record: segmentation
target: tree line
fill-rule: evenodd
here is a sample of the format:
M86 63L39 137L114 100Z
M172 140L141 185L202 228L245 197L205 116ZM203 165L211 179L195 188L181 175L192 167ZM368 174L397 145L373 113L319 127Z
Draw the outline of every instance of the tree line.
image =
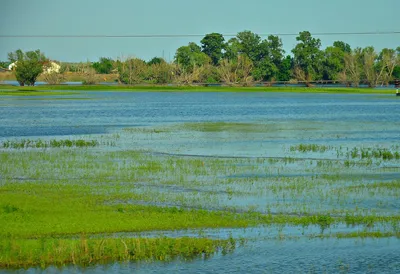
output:
M173 62L166 62L163 58L155 57L147 62L138 58L129 58L114 60L110 58L101 57L98 62L91 63L81 69L90 76L90 70L100 74L116 73L118 82L129 85L146 83L151 84L173 84L189 85L197 83L223 83L227 85L249 86L257 82L264 82L271 83L279 81L290 82L300 82L310 86L316 81L331 81L355 87L366 83L370 88L379 85L388 85L394 78L400 78L400 46L395 49L384 48L379 53L372 46L364 48L359 47L352 49L350 45L342 41L335 41L332 45L322 49L320 39L313 37L309 31L300 32L296 39L297 43L289 55L284 51L282 41L278 36L272 35L263 40L258 34L249 31L243 31L227 41L221 33L211 33L204 36L201 40L199 45L193 42L178 48L175 54ZM40 52L36 51L36 55L31 52L25 53L17 52L9 54L9 61L17 61L16 72L17 80L19 67L34 57L44 64L45 57ZM73 65L66 68L73 71Z

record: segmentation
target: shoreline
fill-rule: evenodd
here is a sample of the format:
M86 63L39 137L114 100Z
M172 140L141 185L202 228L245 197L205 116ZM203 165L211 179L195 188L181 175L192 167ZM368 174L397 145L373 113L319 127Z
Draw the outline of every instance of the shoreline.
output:
M315 93L324 93L373 94L396 94L395 89L358 88L334 87L241 87L219 86L160 86L154 85L148 86L144 85L132 86L82 85L77 86L71 85L60 85L26 86L0 85L0 95L24 95L22 94L32 95L45 92L50 94L61 95L70 94L69 91L110 91L133 92L216 92L280 92ZM62 93L57 91L66 91Z

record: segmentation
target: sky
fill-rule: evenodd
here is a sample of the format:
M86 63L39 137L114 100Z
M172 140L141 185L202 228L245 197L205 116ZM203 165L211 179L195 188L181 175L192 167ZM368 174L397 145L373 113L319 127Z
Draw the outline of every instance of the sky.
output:
M163 57L168 61L172 61L177 48L192 42L198 43L205 34L215 32L234 35L241 31L248 30L261 35L264 40L268 34L297 33L307 30L313 33L370 32L400 32L400 0L234 0L202 0L198 1L184 0L21 0L0 0L0 61L7 61L7 53L19 49L26 51L40 49L50 59L66 62L96 61L101 57L119 58L136 57L147 61L156 56ZM378 51L384 48L395 48L400 46L400 33L381 35L328 35L314 36L321 39L323 49L329 46L335 41L340 40L348 43L353 47L374 46ZM167 35L176 35L199 34L199 37L146 38L39 38L1 37L3 35ZM296 35L281 36L286 53L290 54L291 49L296 45Z

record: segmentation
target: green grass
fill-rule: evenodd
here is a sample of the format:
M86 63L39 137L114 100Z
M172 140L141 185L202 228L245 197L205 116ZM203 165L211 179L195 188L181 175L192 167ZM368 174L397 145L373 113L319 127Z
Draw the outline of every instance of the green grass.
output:
M318 152L322 153L330 149L330 147L329 146L314 144L300 144L298 145L290 146L290 151L294 151L305 152Z
M383 94L393 94L394 90L387 90L363 88L337 88L315 87L308 88L306 87L219 87L179 86L116 86L94 85L84 86L86 85L78 86L73 86L63 85L51 86L46 85L46 86L25 87L5 86L0 86L0 95L10 95L10 91L14 91L23 94L26 92L39 91L43 92L56 90L59 91L63 90L74 91L171 91L215 92L296 92L325 93L360 93Z
M44 268L50 265L59 266L70 264L85 266L101 263L105 263L119 261L125 262L132 261L162 261L166 262L175 259L180 258L184 260L190 260L196 258L206 258L220 251L224 254L234 251L236 243L234 239L222 240L214 240L202 238L177 238L173 239L163 238L133 238L127 239L119 238L87 239L83 234L79 239L31 239L27 240L9 239L4 238L0 240L0 268L10 268L39 266Z
M36 87L32 88L26 89L20 87L16 88L12 87L12 88L8 87L7 89L2 90L0 86L0 96L51 96L55 95L59 96L66 95L74 95L79 94L79 92L73 91L58 91L46 90L36 89Z
M91 140L89 141L80 139L76 140L71 140L67 139L63 140L58 140L54 139L46 141L40 140L41 139L35 140L24 139L16 141L5 141L0 144L0 147L7 148L17 149L30 148L51 148L70 147L68 148L75 147L79 148L88 147L94 147L100 144L95 140Z

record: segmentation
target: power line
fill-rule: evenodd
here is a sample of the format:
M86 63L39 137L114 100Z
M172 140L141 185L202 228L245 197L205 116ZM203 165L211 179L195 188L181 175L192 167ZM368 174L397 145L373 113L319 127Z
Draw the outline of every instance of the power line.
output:
M14 35L0 34L0 38L174 38L197 37L203 37L207 34L138 34L116 35L109 35L105 34L93 35L42 35ZM400 34L400 31L372 31L368 32L321 32L311 33L311 35L318 36L326 36L359 35L391 35ZM270 35L281 36L298 36L300 33L272 33L268 34L257 34L260 36L266 36ZM223 36L228 37L234 37L238 34L222 34Z

